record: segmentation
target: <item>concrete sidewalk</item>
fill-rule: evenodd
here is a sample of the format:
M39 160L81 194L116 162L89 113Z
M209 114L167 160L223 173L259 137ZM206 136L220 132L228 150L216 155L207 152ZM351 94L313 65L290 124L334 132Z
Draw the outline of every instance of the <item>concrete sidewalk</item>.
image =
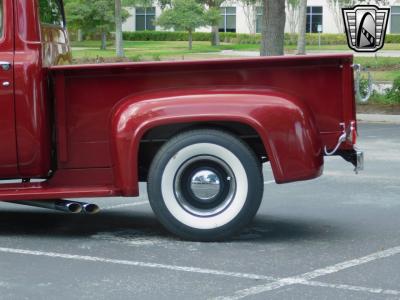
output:
M357 114L357 117L358 121L364 122L377 123L383 123L400 124L400 115L395 115L375 114Z
M307 54L353 54L354 56L365 57L400 57L400 51L393 50L391 51L380 51L377 53L363 53L355 52L351 50L309 50L308 49ZM260 55L259 51L244 51L228 50L224 50L220 52L219 51L219 55L224 56L233 56L252 57L256 57L260 56ZM286 52L286 55L296 55L294 54L287 54ZM210 54L214 54L216 53L212 53Z

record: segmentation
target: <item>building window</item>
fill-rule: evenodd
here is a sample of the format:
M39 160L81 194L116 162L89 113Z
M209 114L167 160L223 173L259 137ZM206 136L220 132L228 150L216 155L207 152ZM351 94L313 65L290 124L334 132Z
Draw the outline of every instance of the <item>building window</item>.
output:
M321 26L321 31L322 33L323 19L323 7L319 6L311 6L307 7L307 32L310 33L318 33L318 26Z
M155 7L150 7L152 8L136 8L136 31L155 30L155 25L156 11Z
M261 33L262 31L263 14L263 7L256 7L256 33Z
M393 6L391 9L391 33L400 33L400 6Z
M219 27L219 31L222 32L236 32L236 7L224 7L220 9L221 13L221 18Z

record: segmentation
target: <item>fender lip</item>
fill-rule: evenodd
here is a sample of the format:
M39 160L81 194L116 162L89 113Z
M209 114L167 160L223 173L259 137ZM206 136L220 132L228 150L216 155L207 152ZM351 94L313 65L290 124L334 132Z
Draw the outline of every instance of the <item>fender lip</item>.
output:
M160 90L125 98L115 106L111 118L111 143L115 184L127 195L135 195L138 191L137 183L138 179L137 169L134 173L128 166L137 168L140 139L152 128L170 124L212 122L236 122L250 126L258 133L269 156L275 179L279 183L311 179L319 176L322 172L323 161L321 140L314 116L310 109L301 99L278 90L256 87L186 89L176 89Z

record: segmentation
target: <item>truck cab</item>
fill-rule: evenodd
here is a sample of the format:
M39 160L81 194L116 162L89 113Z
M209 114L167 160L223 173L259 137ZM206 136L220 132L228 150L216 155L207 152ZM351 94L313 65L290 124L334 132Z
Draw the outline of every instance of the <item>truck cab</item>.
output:
M1 94L0 117L2 125L0 129L0 137L2 142L0 146L0 177L5 178L46 178L51 171L52 158L54 151L52 143L52 110L50 83L48 75L48 67L58 64L66 63L71 61L71 54L69 46L62 3L56 0L42 1L24 1L2 0L0 4L1 24L0 55L0 85L2 90Z
M17 179L12 184L5 180L0 186L0 201L66 210L87 205L71 199L122 196L128 199L139 195L139 182L147 182L149 202L160 222L170 231L184 238L199 240L218 240L230 236L247 225L257 212L264 193L262 163L270 163L276 182L280 184L315 178L322 175L325 156L339 155L361 170L363 156L355 147L357 131L354 94L353 59L351 55L335 55L173 62L155 62L87 65L70 65L71 56L62 0L2 0L0 5L1 25L0 54L0 180Z

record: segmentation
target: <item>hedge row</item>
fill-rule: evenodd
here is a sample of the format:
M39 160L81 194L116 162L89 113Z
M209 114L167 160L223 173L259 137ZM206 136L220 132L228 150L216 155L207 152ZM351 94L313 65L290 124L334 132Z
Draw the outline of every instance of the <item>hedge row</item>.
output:
M184 32L156 31L140 31L136 32L123 32L124 40L133 41L188 41L188 33ZM222 33L220 33L220 38L222 42L241 44L259 44L262 36L259 34L252 35L252 34ZM347 42L345 34L321 34L321 44L326 45L333 45L346 44ZM194 41L211 41L211 34L206 32L194 32L193 37ZM285 45L297 44L297 34L291 34L285 33ZM386 36L385 43L400 43L400 34L390 34ZM319 38L319 34L306 34L307 44L318 44Z
M385 43L400 43L400 34L388 34L385 39Z
M136 32L124 32L123 34L124 40L133 41L188 41L188 32L170 31L138 31ZM193 35L193 41L211 41L211 34L207 32L194 32ZM221 39L223 40L227 39L228 40L232 39L236 37L236 33L221 33Z

